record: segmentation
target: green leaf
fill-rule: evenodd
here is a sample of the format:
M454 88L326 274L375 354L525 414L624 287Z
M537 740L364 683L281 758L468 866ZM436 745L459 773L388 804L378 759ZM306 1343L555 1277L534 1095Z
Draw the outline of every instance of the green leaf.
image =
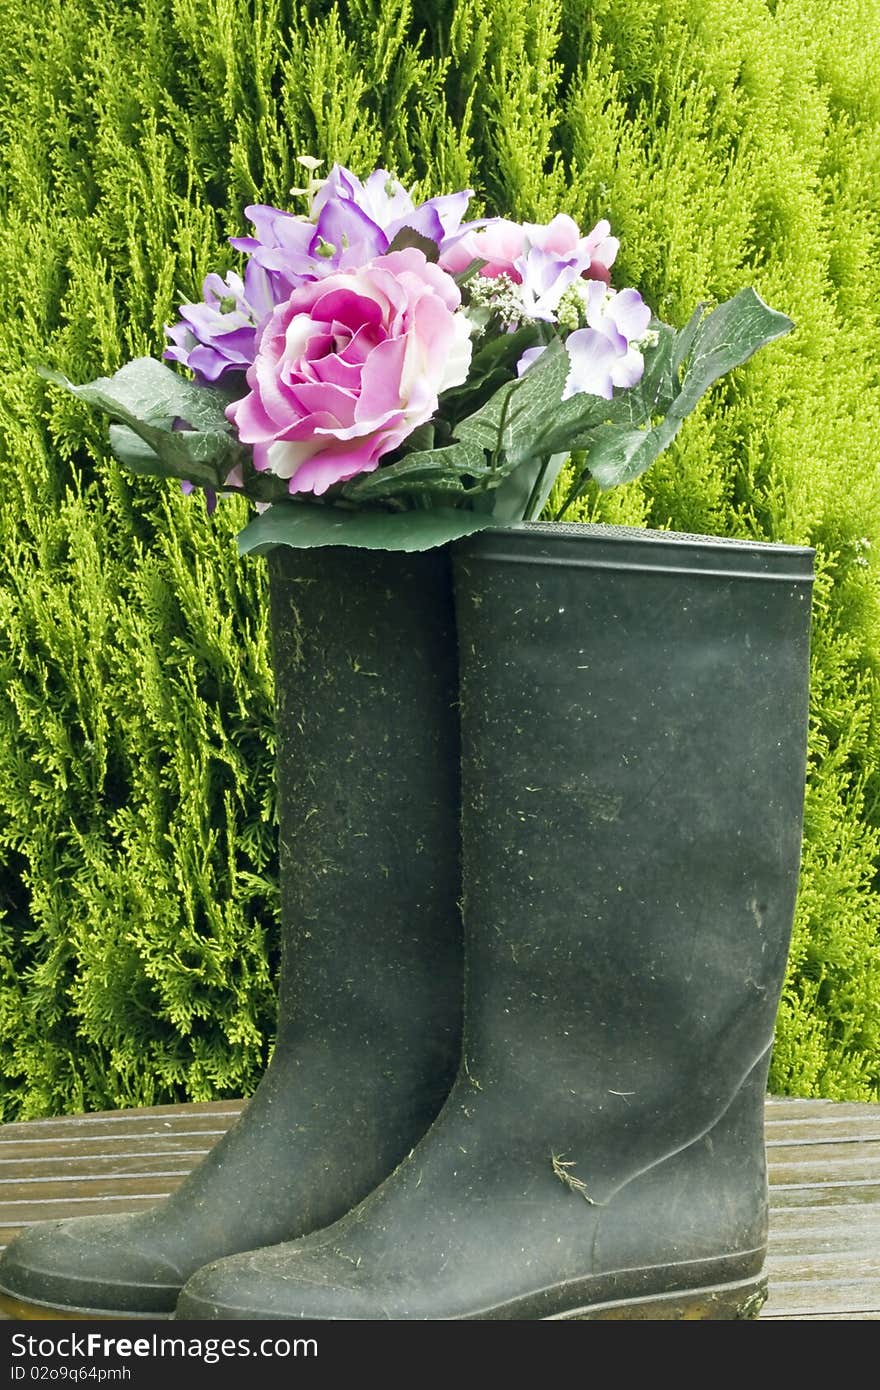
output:
M569 359L562 344L557 338L520 378L512 380L495 393L481 408L460 422L456 428L456 436L462 442L482 449L501 465L506 462L512 467L537 453L543 454L553 451L544 445L543 436L558 407L569 368Z
M430 450L434 447L436 430L434 422L428 421L415 429L406 439L407 446L413 452Z
M528 325L510 333L505 333L489 339L477 348L473 355L469 375L471 377L480 377L502 366L514 376L519 358L526 349L537 344L540 338L534 326ZM464 388L452 388L451 394Z
M462 286L475 276L488 262L482 258L473 258L463 270L455 274L453 277L457 285Z
M592 476L602 490L634 480L649 466L676 434L678 426L668 419L654 429L624 430L614 426L606 426L597 431L589 444L587 454L588 476ZM567 499L563 511L583 489L580 479Z
M113 423L109 429L110 446L113 454L123 465L136 474L155 475L160 471L160 461L156 453L143 439L127 426Z
M472 357L466 382L443 392L439 399L439 410L442 417L450 422L453 432L457 430L456 421L473 414L485 404L497 390L515 380L517 362L526 349L537 344L539 336L535 326L528 326L514 332L492 337L478 346Z
M515 523L524 520L535 520L539 518L557 478L568 457L567 452L563 451L551 456L535 456L521 463L505 476L498 486L475 499L473 504L477 509L490 513L496 525Z
M184 420L194 430L229 429L224 412L227 399L220 390L196 384L156 359L149 357L140 357L128 362L110 378L103 377L84 385L76 386L59 372L43 368L38 369L40 375L63 386L88 403L111 415L124 413L150 424L169 426L174 419Z
M239 534L237 540L239 554L264 554L280 545L302 548L341 546L411 552L434 548L493 525L492 517L461 509L432 508L400 512L346 510L328 505L291 502L277 503L252 520Z
M759 348L788 333L795 326L790 318L766 305L753 289L746 288L702 319L696 331L678 397L669 408L678 419L684 419L714 382L749 359Z
M412 227L404 226L396 234L389 245L387 254L409 248L414 248L420 250L429 262L437 262L439 258L439 249L436 242Z
M699 327L706 313L707 305L701 302L694 310L687 324L675 336L675 340L673 356L673 370L678 375L691 349Z
M102 378L77 386L60 373L39 367L40 376L62 386L90 406L101 411L139 437L148 448L135 451L128 436L113 435L110 440L121 445L120 461L135 471L188 480L199 486L219 487L231 469L250 455L238 441L224 414L227 398L220 392L188 380L159 361L147 357L132 360L110 378ZM183 421L190 429L173 428Z
M416 495L423 492L437 492L465 494L469 490L462 480L467 478L480 480L490 474L483 449L463 444L452 444L439 448L415 450L394 463L379 467L369 474L363 474L342 486L341 495L353 501L381 501L402 495Z

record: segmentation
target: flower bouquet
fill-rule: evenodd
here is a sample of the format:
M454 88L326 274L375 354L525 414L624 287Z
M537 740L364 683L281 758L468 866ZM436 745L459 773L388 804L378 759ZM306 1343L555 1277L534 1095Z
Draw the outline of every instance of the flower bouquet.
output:
M309 175L304 215L260 204L246 208L254 233L230 242L245 258L243 273L208 274L200 302L180 305L180 321L167 328L166 363L137 357L110 377L77 386L55 371L41 373L111 417L110 445L117 458L135 473L176 477L186 490L203 489L212 510L218 493L244 494L258 511L239 536L240 552L337 544L404 551L429 549L485 528L539 519L565 463L575 454L557 521L592 479L602 489L636 479L672 440L686 417L713 382L794 325L748 288L711 310L701 303L681 331L657 319L636 288L613 288L610 275L620 243L604 219L586 235L562 212L546 224L518 223L496 215L464 222L471 190L441 195L416 204L400 182L380 168L363 180L337 163L318 179L318 160L303 156Z

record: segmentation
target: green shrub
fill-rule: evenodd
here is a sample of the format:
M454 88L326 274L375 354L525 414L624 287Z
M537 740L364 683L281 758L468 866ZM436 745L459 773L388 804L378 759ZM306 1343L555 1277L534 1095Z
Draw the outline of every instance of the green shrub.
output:
M880 40L878 0L468 0L430 5L401 0L312 0L50 0L36 13L21 0L1 0L0 129L3 146L0 422L0 554L0 1014L3 1118L248 1093L271 1047L278 919L274 813L272 701L263 562L235 558L239 504L224 499L213 518L174 488L125 476L108 455L102 423L35 377L40 362L84 381L164 346L163 327L211 269L238 263L226 239L245 230L244 204L256 200L290 206L301 152L366 170L381 162L425 194L472 186L472 210L543 219L563 208L586 226L607 215L622 243L614 283L637 285L664 319L680 324L693 306L751 284L798 327L719 386L639 484L581 500L581 518L813 544L817 551L810 756L802 885L770 1079L777 1093L880 1099L878 672L880 609L874 538L879 536L880 96L870 62Z

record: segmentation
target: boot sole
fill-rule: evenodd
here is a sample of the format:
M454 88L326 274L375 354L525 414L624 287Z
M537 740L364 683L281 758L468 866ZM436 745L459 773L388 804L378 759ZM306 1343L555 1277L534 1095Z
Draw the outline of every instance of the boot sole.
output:
M595 1304L553 1315L544 1320L741 1320L757 1318L768 1296L768 1281L762 1276L730 1284L679 1291L658 1295L624 1299Z
M744 1320L757 1318L768 1296L768 1286L766 1277L757 1277L731 1284L671 1292L665 1294L616 1300L586 1306L551 1315L543 1320ZM58 1306L21 1300L0 1291L0 1311L13 1320L127 1320L132 1319L171 1320L171 1313L118 1311Z
M18 1321L41 1320L130 1320L134 1319L155 1320L170 1320L172 1315L168 1312L115 1310L51 1304L22 1299L0 1290L0 1312L8 1319Z

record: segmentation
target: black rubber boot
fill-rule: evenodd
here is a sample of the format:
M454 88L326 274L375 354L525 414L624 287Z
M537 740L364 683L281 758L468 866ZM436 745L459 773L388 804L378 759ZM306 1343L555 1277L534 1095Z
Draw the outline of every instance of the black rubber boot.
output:
M452 582L447 552L410 556L336 548L312 551L275 550L269 557L277 710L283 956L277 1039L270 1064L242 1117L172 1195L144 1214L43 1223L16 1239L0 1258L0 1284L20 1317L30 1316L23 1304L91 1314L170 1315L184 1280L208 1260L299 1235L336 1220L385 1178L431 1124L452 1085L460 1056L462 993L457 683Z
M482 534L457 546L457 597L461 676L464 910L466 983L464 1055L456 1084L436 1123L391 1177L339 1223L305 1239L219 1261L194 1274L179 1299L176 1319L736 1319L756 1316L763 1300L768 1213L763 1117L770 1050L790 938L799 868L805 771L812 550L609 528L535 525Z

